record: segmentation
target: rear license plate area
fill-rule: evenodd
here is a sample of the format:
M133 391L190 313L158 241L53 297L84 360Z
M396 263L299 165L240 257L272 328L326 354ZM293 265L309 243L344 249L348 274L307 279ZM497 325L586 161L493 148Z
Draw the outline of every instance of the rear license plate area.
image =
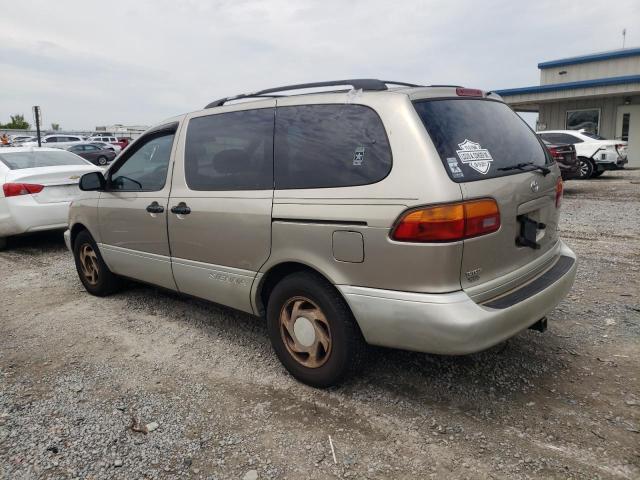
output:
M524 215L519 215L517 219L519 223L519 234L516 240L516 245L523 247L527 247L540 250L541 246L539 242L544 235L544 230L546 229L546 225L538 221L529 214Z

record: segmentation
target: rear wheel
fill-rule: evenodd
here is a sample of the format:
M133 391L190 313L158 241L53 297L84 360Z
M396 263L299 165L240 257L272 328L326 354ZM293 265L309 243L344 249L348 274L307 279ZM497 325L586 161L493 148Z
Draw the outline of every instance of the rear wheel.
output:
M592 178L596 178L601 176L604 172L605 171L594 171L592 174Z
M110 271L104 261L94 240L88 231L84 230L76 236L73 250L76 267L79 277L85 288L90 294L98 296L106 296L116 291L119 287L121 282L119 278Z
M349 308L344 300L334 287L323 278L310 272L300 272L288 276L275 286L269 298L267 309L268 331L272 345L278 357L288 371L300 381L314 387L324 388L339 384L358 369L362 362L366 348L366 344Z
M106 157L102 156L97 159L97 163L100 165L106 165L108 160L107 159Z
M594 166L590 159L583 157L579 157L579 179L586 179L591 178L594 172Z

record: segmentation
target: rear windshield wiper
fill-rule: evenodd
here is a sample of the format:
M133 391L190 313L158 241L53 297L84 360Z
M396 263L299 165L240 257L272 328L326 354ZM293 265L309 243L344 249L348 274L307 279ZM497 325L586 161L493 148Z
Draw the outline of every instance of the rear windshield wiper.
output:
M530 171L537 170L541 172L545 176L551 172L549 168L535 164L532 162L523 162L507 167L498 168L499 171L506 171L513 170L517 169L525 171ZM533 167L532 169L528 169L525 167Z

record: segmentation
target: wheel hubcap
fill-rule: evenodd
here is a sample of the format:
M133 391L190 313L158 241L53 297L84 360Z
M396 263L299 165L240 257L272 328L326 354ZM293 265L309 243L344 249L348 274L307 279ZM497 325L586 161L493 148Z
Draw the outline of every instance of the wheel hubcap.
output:
M96 285L98 281L98 276L99 270L96 253L95 252L90 244L83 244L80 249L80 254L79 256L82 273L86 281L91 285Z
M281 311L280 317L281 337L290 355L300 364L309 368L317 368L325 364L330 355L332 346L331 333L328 322L323 312L316 304L306 297L294 297L287 301Z
M588 164L587 166L586 162L583 161L581 162L580 163L580 173L582 176L586 176L588 172Z

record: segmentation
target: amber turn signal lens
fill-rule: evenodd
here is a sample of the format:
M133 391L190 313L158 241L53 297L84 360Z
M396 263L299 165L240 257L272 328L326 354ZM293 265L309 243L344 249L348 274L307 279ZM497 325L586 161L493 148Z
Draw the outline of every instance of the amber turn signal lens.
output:
M500 216L498 206L494 199L482 199L466 202L428 207L407 212L399 221L394 228L391 236L394 240L406 242L451 242L486 234L497 231L500 227Z

